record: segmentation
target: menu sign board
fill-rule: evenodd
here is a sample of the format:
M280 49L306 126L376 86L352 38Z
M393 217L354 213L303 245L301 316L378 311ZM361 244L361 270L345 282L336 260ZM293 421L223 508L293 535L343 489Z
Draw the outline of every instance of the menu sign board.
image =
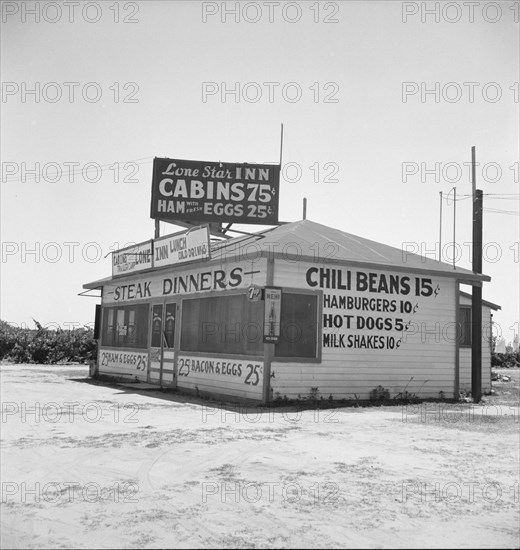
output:
M151 240L122 249L112 253L112 276L123 275L133 273L152 268L152 241Z
M198 260L204 260L210 258L210 253L209 230L207 226L202 226L188 231L159 238L154 240L154 267L160 267L172 265L177 265Z
M218 222L256 224L277 224L278 218L280 165L243 164L155 158L153 168L151 210L151 218L169 221L184 220L206 222Z

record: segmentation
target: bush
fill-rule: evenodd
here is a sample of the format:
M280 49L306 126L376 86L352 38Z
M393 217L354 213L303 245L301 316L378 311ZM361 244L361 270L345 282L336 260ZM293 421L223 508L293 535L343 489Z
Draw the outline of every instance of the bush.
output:
M504 353L493 353L491 363L493 367L504 368L520 367L520 351L515 352L511 351Z
M388 389L386 389L380 385L379 385L371 391L369 395L370 402L371 401L386 401L390 399L390 393Z
M17 342L16 333L15 334L16 329L12 327L6 322L0 321L0 359L6 356L12 352Z
M97 343L93 337L93 330L87 327L73 330L53 330L42 328L35 330L13 327L0 320L0 359L6 359L18 363L30 363L53 364L60 362L83 362L95 359L97 354Z

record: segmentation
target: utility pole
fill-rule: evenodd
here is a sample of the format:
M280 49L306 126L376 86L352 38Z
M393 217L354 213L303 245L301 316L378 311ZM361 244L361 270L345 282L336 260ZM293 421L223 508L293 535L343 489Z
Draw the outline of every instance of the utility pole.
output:
M472 285L472 318L471 322L472 348L472 391L473 401L476 403L480 402L482 395L482 283ZM472 195L473 217L473 239L472 256L473 272L476 274L482 274L483 230L483 190L476 190L476 160L475 145L472 148Z

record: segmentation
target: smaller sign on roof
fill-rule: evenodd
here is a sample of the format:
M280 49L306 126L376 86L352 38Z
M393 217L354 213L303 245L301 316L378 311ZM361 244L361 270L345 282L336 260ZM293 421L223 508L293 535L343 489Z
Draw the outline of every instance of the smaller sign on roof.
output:
M124 275L152 268L152 241L150 240L116 251L112 252L112 276Z
M205 260L211 258L208 226L204 225L187 231L159 238L154 240L154 267L160 267L183 264L189 262Z

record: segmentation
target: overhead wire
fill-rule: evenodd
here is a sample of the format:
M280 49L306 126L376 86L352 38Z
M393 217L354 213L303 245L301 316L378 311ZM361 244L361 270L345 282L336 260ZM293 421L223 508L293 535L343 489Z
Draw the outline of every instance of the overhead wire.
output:
M518 211L509 211L500 209L484 208L484 212L495 213L505 214L509 215L520 216L520 212Z

